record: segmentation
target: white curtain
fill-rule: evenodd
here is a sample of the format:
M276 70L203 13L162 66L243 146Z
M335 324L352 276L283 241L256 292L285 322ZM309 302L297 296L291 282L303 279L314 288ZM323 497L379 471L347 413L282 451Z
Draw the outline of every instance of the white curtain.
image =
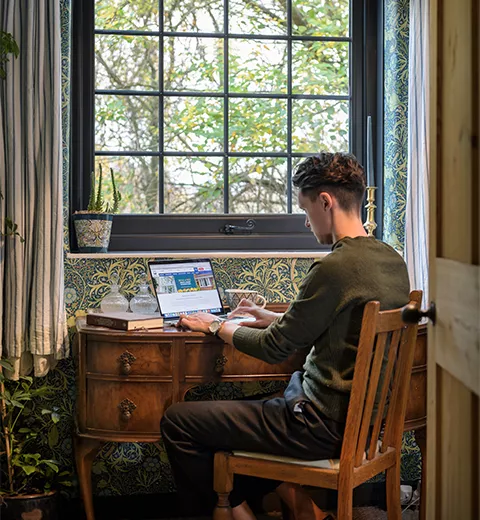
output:
M18 237L0 237L0 279L2 290L0 296L0 333L2 356L10 359L14 366L14 377L34 370L35 375L45 375L58 359L65 357L69 351L64 300L62 166L60 9L59 0L1 0L0 5L0 30L12 33L20 48L20 56L16 60L11 57L6 69L7 78L0 81L0 187L4 196L0 201L1 230L5 231L5 218L9 216L18 226L18 231L25 241L21 242Z
M408 112L408 166L405 228L405 259L408 267L412 289L422 289L424 296L424 306L428 300L428 246L429 214L429 173L428 150L429 145L428 78L429 65L428 60L428 16L429 0L410 0L409 77Z

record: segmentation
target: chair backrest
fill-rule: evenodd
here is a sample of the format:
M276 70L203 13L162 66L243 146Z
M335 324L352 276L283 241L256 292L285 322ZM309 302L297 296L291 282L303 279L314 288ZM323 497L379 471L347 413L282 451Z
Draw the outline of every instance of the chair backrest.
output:
M364 454L367 449L367 460L373 459L377 451L377 445L382 428L383 435L380 453L385 452L389 446L400 450L409 389L409 384L414 355L418 325L404 323L402 319L402 308L388 311L380 311L380 302L368 302L364 311L356 360L340 462L340 468L351 468L361 466L364 459ZM419 308L421 303L422 291L411 291L409 303ZM367 447L369 433L372 434Z

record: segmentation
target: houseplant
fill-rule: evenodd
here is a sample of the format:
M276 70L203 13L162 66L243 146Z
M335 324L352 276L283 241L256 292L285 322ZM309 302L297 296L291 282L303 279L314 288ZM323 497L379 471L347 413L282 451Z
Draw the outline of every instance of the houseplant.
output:
M61 420L57 408L44 407L45 399L53 391L48 385L36 386L33 377L21 376L18 381L6 381L3 369L9 370L13 369L8 361L0 359L0 404L1 410L0 455L2 477L0 481L0 517L4 520L30 519L28 520L55 520L57 516L56 488L60 485L71 485L68 471L60 471L56 462L43 455L48 446L53 447L58 437L57 423Z
M15 58L19 56L19 48L17 43L11 34L7 32L0 31L0 78L5 80L6 76L6 72L4 66L9 61L8 54L13 54Z
M78 247L79 251L87 253L96 252L103 253L107 252L109 243L113 218L113 214L118 212L118 206L121 199L121 195L116 186L113 169L110 168L113 201L112 205L105 202L102 189L103 177L102 165L99 163L99 172L98 185L96 188L96 179L95 171L92 171L91 178L91 188L89 201L87 210L75 212L72 217L74 222Z

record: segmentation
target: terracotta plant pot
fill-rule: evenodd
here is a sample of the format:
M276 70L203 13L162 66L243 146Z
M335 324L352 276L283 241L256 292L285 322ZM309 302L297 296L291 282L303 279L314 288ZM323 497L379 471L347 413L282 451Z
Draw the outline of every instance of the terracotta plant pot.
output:
M3 520L58 520L57 503L57 492L52 492L45 495L30 495L11 497L2 497L3 503L0 507L0 518Z
M93 253L91 252L103 253L107 252L110 239L113 218L113 214L101 213L77 213L72 216L74 222L79 252L84 253Z

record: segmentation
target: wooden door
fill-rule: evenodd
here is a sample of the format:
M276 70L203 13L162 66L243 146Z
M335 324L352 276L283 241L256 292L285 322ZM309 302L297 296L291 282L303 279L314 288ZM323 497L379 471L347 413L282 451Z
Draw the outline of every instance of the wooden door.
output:
M430 227L430 298L437 303L437 326L429 325L428 367L427 472L427 516L429 520L452 519L471 520L479 518L479 396L480 379L479 356L480 298L479 294L480 274L479 259L480 255L479 216L480 194L479 182L480 54L478 33L480 25L478 0L430 0L430 162L432 182L430 189L431 210Z

